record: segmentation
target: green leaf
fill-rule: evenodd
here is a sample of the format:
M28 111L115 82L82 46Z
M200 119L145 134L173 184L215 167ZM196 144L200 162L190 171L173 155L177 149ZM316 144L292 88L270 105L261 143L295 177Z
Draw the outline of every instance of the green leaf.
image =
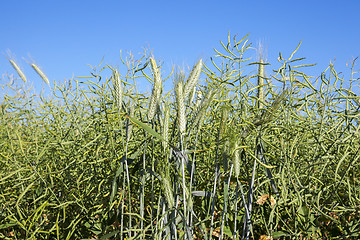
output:
M276 231L278 232L274 232L272 235L272 237L276 239L277 238L286 236L290 236L290 235L282 231Z
M150 134L162 141L163 141L167 142L166 141L163 137L151 128L151 127L144 123L140 121L133 117L126 115L125 115L131 122L140 127Z

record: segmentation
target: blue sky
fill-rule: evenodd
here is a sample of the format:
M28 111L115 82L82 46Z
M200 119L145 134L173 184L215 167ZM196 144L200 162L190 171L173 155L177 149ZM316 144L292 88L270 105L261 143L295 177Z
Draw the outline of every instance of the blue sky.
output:
M7 51L10 51L35 87L40 89L44 84L26 62L32 59L41 67L51 81L63 81L72 77L89 75L90 69L89 65L98 65L104 56L104 63L115 66L120 64L120 49L125 53L129 51L135 54L141 53L144 47L153 50L154 57L164 61L164 72L168 74L173 63L182 67L191 66L200 58L206 59L214 54L213 48L220 48L219 40L227 40L227 34L243 36L250 33L249 40L255 44L262 40L267 48L267 58L270 63L275 63L280 50L287 58L302 39L302 45L296 56L307 58L304 63L319 63L311 69L311 74L319 74L336 58L335 67L340 71L346 71L346 62L360 55L360 20L359 15L360 1L306 1L209 1L112 1L108 0L98 1L52 1L48 0L24 1L2 1L0 19L0 53L0 73L15 73L7 59Z

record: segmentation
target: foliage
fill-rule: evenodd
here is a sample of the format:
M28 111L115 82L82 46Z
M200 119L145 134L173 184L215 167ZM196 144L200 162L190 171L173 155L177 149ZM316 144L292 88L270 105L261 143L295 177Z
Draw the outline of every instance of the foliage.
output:
M331 64L316 80L301 71L310 65L299 64L304 58L294 59L295 50L288 59L278 57L280 67L266 77L265 70L269 64L262 58L252 63L247 53L253 48L246 37L240 40L228 38L228 44L221 43L222 50L206 64L200 60L188 74L181 71L168 77L174 80L174 90L164 93L160 62L145 54L136 61L133 55L121 60L126 68L122 76L121 70L108 66L92 68L92 75L62 84L53 83L51 96L47 97L34 95L10 75L10 82L1 86L4 92L0 112L0 238L7 239L207 239L268 239L272 238L321 239L358 238L360 228L359 141L359 97L354 93L358 88L353 61L350 79L344 80ZM137 92L137 79L146 79L154 85L151 96ZM110 71L111 77L103 77Z

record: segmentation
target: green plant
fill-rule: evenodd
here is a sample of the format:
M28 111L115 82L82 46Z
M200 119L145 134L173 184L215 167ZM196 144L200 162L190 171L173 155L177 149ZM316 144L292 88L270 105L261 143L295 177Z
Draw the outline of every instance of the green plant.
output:
M165 77L161 74L161 65L146 53L137 60L131 55L121 61L126 67L125 73L110 66L92 67L92 75L60 84L54 82L50 96L36 96L26 89L26 78L14 61L9 61L24 83L6 84L0 87L7 91L0 102L0 238L9 239L194 239L262 239L266 238L321 239L357 238L359 233L359 128L358 120L359 98L355 93L359 86L354 74L355 59L352 64L350 80L340 76L332 64L315 80L302 71L311 65L300 64L303 58L294 59L297 48L286 60L280 53L278 70L265 74L269 65L263 57L252 63L249 55L252 49L247 36L239 40L228 37L228 43L221 43L222 51L215 50L217 55L208 61L199 60L188 74L181 72ZM138 92L136 82L140 79L147 80L154 86L151 95ZM162 85L169 77L174 80L174 89L164 94ZM37 71L50 86L46 76Z

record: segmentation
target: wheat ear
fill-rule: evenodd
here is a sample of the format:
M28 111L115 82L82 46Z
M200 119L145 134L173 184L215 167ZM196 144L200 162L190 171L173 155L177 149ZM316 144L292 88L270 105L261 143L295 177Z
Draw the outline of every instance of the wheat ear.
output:
M21 71L20 67L18 66L14 60L10 59L9 61L18 74L22 80L26 83L27 81L25 74Z
M233 150L232 150L233 152L233 157L232 155L234 170L235 177L239 177L240 173L240 161L238 145L236 139L234 139Z
M266 77L265 78L264 60L263 53L264 55L264 49L262 44L260 42L259 44L259 58L258 73L257 82L258 90L257 94L258 100L257 104L258 108L262 108L264 103L264 81Z
M32 62L31 66L39 75L48 86L50 86L50 83L47 77L39 67L33 63Z
M119 72L116 70L114 70L112 78L113 82L113 87L114 95L113 95L119 110L120 112L122 103L123 91L122 83L121 81Z
M149 110L147 115L149 120L151 120L154 118L158 105L161 93L162 85L160 74L156 62L154 58L150 58L151 66L153 74L154 82L154 84L150 100L149 106Z
M264 80L265 76L264 71L264 66L263 64L264 62L262 58L260 58L260 61L258 71L258 83L257 81L258 89L257 95L258 99L258 107L261 108L263 107L264 97Z
M207 94L205 98L204 98L196 109L195 109L193 121L191 125L191 129L195 128L195 127L198 123L199 125L197 129L200 129L202 124L201 120L203 117L206 111L215 95L215 93L213 89L211 89Z
M172 194L173 194L172 186L171 185L171 181L169 177L168 176L164 174L162 177L162 184L165 196L165 198L168 204L168 206L170 209L174 207L175 204L174 199Z
M195 90L194 89L197 83L201 73L202 67L202 60L200 59L196 65L193 68L185 84L184 89L184 99L187 99L191 92Z
M168 145L168 136L170 121L170 107L168 102L165 102L164 107L164 115L163 126L163 130L162 134L165 141L163 141L163 145L164 151L167 149Z
M175 88L176 94L177 108L177 112L178 120L179 130L181 134L185 133L186 126L185 107L185 102L183 88L183 83L180 79L176 84Z

